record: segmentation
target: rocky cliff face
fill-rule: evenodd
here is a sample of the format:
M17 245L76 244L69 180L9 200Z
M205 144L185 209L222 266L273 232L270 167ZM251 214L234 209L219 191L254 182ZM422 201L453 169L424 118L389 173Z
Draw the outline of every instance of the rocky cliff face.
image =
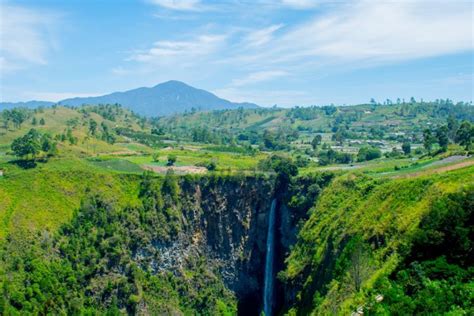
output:
M307 207L313 203L321 188L329 179L325 176L303 178L290 182L284 189L275 190L275 178L259 176L188 176L178 177L171 174L161 177L147 173L136 179L138 198L126 206L117 203L115 198L91 191L70 222L63 225L55 236L47 234L19 248L20 240L13 240L6 249L0 249L0 265L8 272L9 280L18 280L6 293L17 293L6 297L8 308L20 311L29 306L31 311L49 310L50 302L58 302L51 310L55 313L75 313L82 309L99 314L112 310L138 315L181 315L196 314L225 315L238 313L242 315L259 315L262 304L267 236L270 210L273 199L277 199L276 218L274 272L283 270L283 262L294 240L297 224L306 215ZM274 311L282 310L281 304L292 290L275 279ZM39 302L36 296L25 294L31 286L30 275L38 275L35 285L43 294L43 301ZM28 266L28 271L18 271L18 262L30 260L29 253L34 253L35 264ZM27 305L19 304L16 298L22 296Z
M272 181L261 179L237 179L227 180L219 179L214 184L203 182L183 187L183 191L188 194L183 214L187 223L184 235L185 240L193 236L195 243L200 244L202 250L219 263L219 269L227 286L234 291L243 303L247 305L246 300L260 296L265 254L265 249L268 214L273 196L273 185Z
M168 241L154 241L139 248L135 254L135 260L151 269L156 273L167 271L179 273L182 268L189 264L197 258L205 258L208 267L221 277L226 287L235 293L239 302L239 313L248 315L258 313L261 299L265 257L266 237L269 210L273 196L273 180L264 178L242 177L224 177L208 178L204 177L196 179L181 178L179 185L181 190L179 197L180 231Z

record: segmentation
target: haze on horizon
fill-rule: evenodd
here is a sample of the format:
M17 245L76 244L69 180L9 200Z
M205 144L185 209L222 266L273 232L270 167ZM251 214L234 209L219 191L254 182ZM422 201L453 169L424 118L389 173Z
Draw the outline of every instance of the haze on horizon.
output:
M352 104L366 102L371 98L378 100L415 97L427 100L447 98L457 101L473 101L473 28L473 2L461 0L339 1L284 0L278 1L247 1L153 0L91 1L23 0L19 1L0 1L0 102L37 100L56 101L70 97L93 96L145 86L150 87L162 82L174 79L214 93L220 97L236 102L252 102L265 106L276 104L283 106L320 104Z

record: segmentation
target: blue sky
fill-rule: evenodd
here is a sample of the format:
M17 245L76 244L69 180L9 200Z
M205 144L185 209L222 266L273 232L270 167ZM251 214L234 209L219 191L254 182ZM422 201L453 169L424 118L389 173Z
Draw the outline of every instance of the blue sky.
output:
M277 104L281 106L335 104L352 104L366 102L372 97L378 100L415 97L425 99L448 98L458 101L473 101L473 27L473 2L452 0L344 1L280 0L209 1L191 0L69 0L1 1L0 47L1 101L24 101L32 99L58 101L67 97L97 95L144 86L152 86L167 80L180 80L234 101L247 101L266 106Z

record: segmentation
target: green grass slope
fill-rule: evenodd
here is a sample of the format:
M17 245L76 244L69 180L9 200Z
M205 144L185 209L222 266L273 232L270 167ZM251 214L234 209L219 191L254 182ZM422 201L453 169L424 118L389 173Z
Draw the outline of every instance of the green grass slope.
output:
M135 205L137 201L138 183L137 177L122 174L94 166L81 159L72 158L66 159L53 159L45 163L39 163L36 168L28 169L23 169L12 164L4 164L0 167L8 168L4 176L0 178L0 241L4 240L8 233L37 231L38 229L55 231L61 225L72 218L73 210L78 208L82 199L90 191L98 192L116 201L121 205Z
M359 174L342 175L326 188L311 211L310 217L300 231L298 241L287 259L287 269L279 275L295 293L287 312L291 315L317 315L336 314L347 315L359 308L370 314L433 314L457 311L461 314L470 314L472 303L473 283L468 282L469 274L472 280L472 262L468 263L466 258L472 258L474 167L470 166L459 170L410 178L394 179L375 179ZM405 282L398 279L398 274L409 275L414 263L426 268L416 270L424 276L419 278L405 276ZM427 302L436 293L438 302L435 308ZM457 247L457 243L462 245L451 257L447 248ZM376 303L373 298L379 294L386 296L382 302ZM460 271L453 280L446 270ZM433 272L432 265L438 265L438 274ZM438 288L429 290L434 283L441 284ZM420 249L428 254L419 257ZM422 239L422 234L432 234ZM409 282L418 283L410 287Z

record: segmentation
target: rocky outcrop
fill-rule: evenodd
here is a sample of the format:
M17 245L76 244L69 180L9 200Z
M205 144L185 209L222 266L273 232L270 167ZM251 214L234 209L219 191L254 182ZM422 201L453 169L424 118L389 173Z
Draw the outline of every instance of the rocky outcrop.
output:
M194 243L198 243L211 259L217 261L222 276L227 286L236 293L239 298L244 300L248 297L260 297L265 254L267 218L273 195L273 183L270 179L240 178L218 178L213 181L205 180L195 183L183 184L183 192L185 199L183 206L183 215L186 221L186 226L183 232L185 238L191 237Z
M210 272L217 274L223 281L226 287L234 292L239 302L239 313L247 315L258 314L260 309L263 286L263 278L265 262L266 236L269 209L274 195L273 179L262 177L221 177L179 177L180 192L179 197L180 230L169 241L155 240L143 245L135 251L135 259L142 267L155 273L171 272L177 274L189 267L198 258L205 260Z
M217 275L228 289L235 293L239 303L239 313L243 315L258 315L262 307L262 302L268 222L272 199L277 199L276 215L275 268L276 273L284 268L284 260L296 238L298 223L307 216L308 209L318 195L321 188L331 180L329 175L299 178L294 184L290 191L275 191L275 179L270 177L220 176L195 176L179 177L179 201L174 201L172 205L179 216L179 228L169 241L153 240L151 244L144 245L137 250L135 257L143 267L157 273L165 273L170 272L178 274L185 270L193 270L193 262L198 259L205 260L210 273ZM287 299L287 288L276 279L276 310L282 307L281 303ZM298 203L289 203L297 192L302 195L297 197Z

